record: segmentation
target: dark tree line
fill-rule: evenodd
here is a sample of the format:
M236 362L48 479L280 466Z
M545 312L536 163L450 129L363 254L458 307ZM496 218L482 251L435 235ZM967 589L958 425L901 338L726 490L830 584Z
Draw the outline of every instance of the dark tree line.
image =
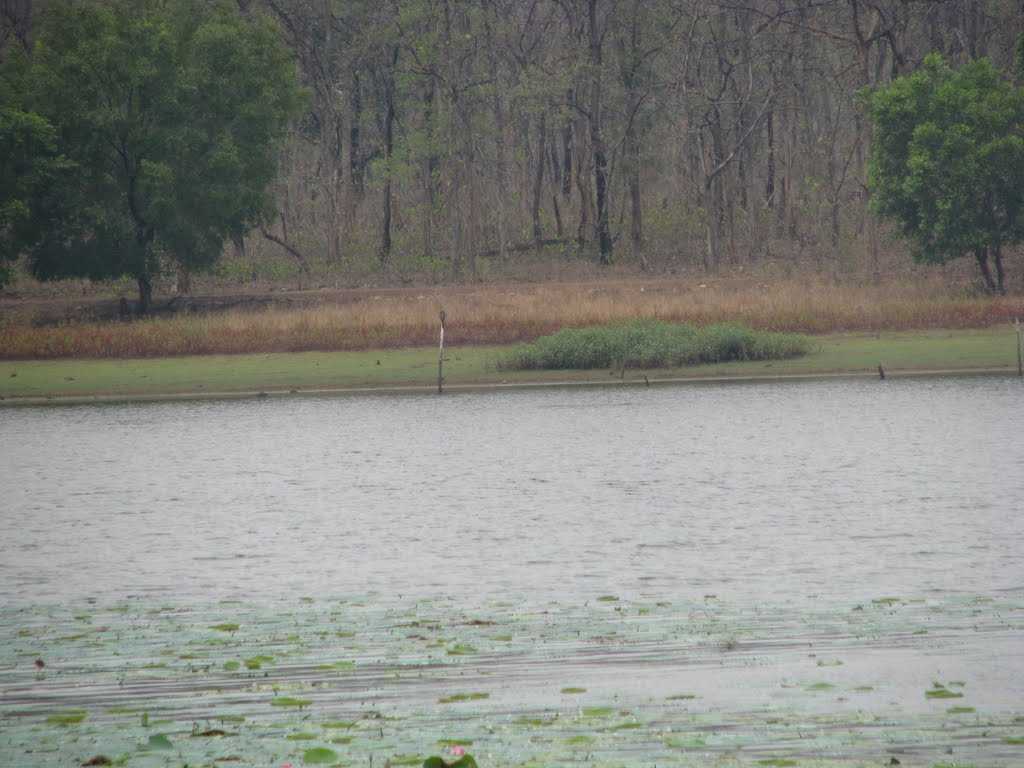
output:
M867 172L872 135L859 92L912 71L933 51L955 64L986 56L1009 77L1017 39L1024 31L1024 5L1018 0L238 0L239 12L272 16L296 58L311 99L280 156L275 220L235 245L273 249L307 269L316 260L343 268L429 270L455 278L475 276L484 259L507 260L533 248L608 263L627 260L645 268L701 265L708 270L791 254L813 253L823 266L852 260L877 271L885 236L869 208ZM30 45L32 0L0 0L3 46Z

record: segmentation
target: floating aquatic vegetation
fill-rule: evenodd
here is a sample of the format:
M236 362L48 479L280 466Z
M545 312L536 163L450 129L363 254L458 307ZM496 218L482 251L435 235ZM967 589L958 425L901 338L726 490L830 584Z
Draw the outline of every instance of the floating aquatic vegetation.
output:
M332 764L338 761L339 757L336 751L329 748L323 747L316 747L306 750L303 754L303 763L310 765L323 765Z
M321 664L316 667L320 670L329 671L327 670L341 671L345 671L354 669L356 665L351 661L337 661L337 662Z
M86 710L69 710L61 712L53 713L46 718L46 723L50 725L68 726L80 724L87 718L88 714Z
M541 727L547 727L555 724L557 718L553 717L549 718L533 717L519 717L513 721L516 725L536 728Z
M459 693L439 698L438 703L443 704L458 703L470 701L484 700L490 697L490 693L480 692L473 692L471 693Z
M609 727L605 730L611 731L632 730L643 728L643 723L637 722L624 722Z
M825 661L840 656L854 670L894 642L900 648L923 648L906 627L931 621L930 655L938 638L956 637L959 649L979 630L1013 638L1006 616L1024 615L1010 598L984 607L967 600L904 601L900 610L848 614L849 604L794 609L787 605L747 610L723 597L710 603L697 597L642 616L637 605L621 599L614 604L458 605L451 601L331 605L330 615L318 604L281 611L271 606L239 606L233 615L221 605L192 605L154 613L141 602L124 612L95 608L95 625L111 627L87 642L63 641L74 621L62 607L0 608L0 687L19 690L24 702L0 712L0 766L80 765L88 749L140 768L303 764L303 748L330 748L338 757L327 764L365 766L369 755L414 766L431 749L487 748L487 764L540 768L585 762L598 768L727 764L749 748L744 764L757 765L756 757L819 765L826 754L832 768L858 768L895 746L911 746L925 766L941 760L950 738L963 740L957 750L992 768L1013 767L1021 726L1002 702L1003 688L976 692L988 736L977 740L978 719L966 711L924 705L918 679L898 672L873 689L823 671L826 685L861 694L850 704L806 678L808 644ZM932 689L961 694L962 682L988 657L975 653L962 662L943 659L934 665L953 679ZM445 663L426 643L443 636L442 650L465 644L485 651L458 663ZM44 721L56 706L91 713L71 730ZM722 656L718 637L743 637L753 653ZM359 644L337 640L334 626L359 626ZM779 672L752 676L753 686L736 688L748 668L770 669L779 663ZM213 635L211 625L232 622L252 631ZM165 736L174 750L148 747L152 732ZM36 679L32 659L46 658L47 680ZM46 625L46 630L18 640L19 629ZM211 635L226 647L203 657ZM162 659L168 665L158 673L138 670ZM257 675L242 665L251 658L264 668ZM473 707L496 692L501 702ZM512 646L498 645L494 637L517 638ZM782 750L799 743L799 758ZM476 687L493 687L492 693L468 693Z
M948 699L963 698L963 693L952 691L938 684L932 684L934 685L933 689L925 691L925 697L929 699Z
M806 685L806 690L811 691L829 691L834 689L835 685L827 682L822 681Z
M390 758L388 761L392 766L407 766L420 765L424 760L422 756L418 755L397 755Z
M270 702L271 706L289 708L304 708L309 706L312 704L312 700L308 699L296 698L285 696L273 697Z
M166 734L153 734L148 739L146 743L142 748L144 750L170 750L174 748L172 743Z
M565 740L565 743L571 746L585 746L593 744L596 740L595 737L584 734L577 734Z
M232 633L238 631L240 627L239 623L227 622L213 625L209 628L219 631Z
M450 763L444 761L444 759L438 756L433 756L425 760L422 764L422 768L478 768L475 760L470 754L460 754L458 760Z

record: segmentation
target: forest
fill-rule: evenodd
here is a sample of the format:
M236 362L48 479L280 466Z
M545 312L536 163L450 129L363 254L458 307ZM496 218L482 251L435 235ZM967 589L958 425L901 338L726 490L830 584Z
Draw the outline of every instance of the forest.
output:
M487 278L530 256L662 274L692 269L711 273L769 262L790 262L794 269L884 277L893 264L909 263L908 250L870 207L868 171L873 131L864 106L867 92L919 68L927 55L937 51L952 68L985 56L1006 79L1015 79L1015 47L1024 27L1024 7L1012 0L235 0L231 13L269 19L294 58L306 98L281 143L271 188L272 210L256 227L234 234L224 251L256 276L338 274L357 279L455 281ZM32 53L34 30L47 9L46 0L4 0L0 6L0 51ZM166 265L184 290L190 279L188 265L167 254Z

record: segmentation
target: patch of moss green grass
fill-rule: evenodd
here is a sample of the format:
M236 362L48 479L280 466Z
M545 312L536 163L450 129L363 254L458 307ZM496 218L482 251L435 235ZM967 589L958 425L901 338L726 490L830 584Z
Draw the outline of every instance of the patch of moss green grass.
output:
M429 387L436 384L437 348L327 353L323 352L114 360L0 361L0 398L9 403L11 398L98 397L128 398L256 392L282 392L348 388ZM871 334L839 334L811 337L811 351L802 357L785 360L719 362L687 367L661 368L647 373L651 381L666 378L762 377L873 372L881 362L887 371L962 370L1001 368L1008 371L1016 369L1015 334L1010 326L978 330L932 331ZM452 348L447 354L444 372L447 386L560 382L609 382L609 370L499 370L497 365L511 347ZM636 380L639 374L626 371L626 378Z
M733 324L717 324L701 328L688 324L677 324L646 320L610 325L564 329L517 348L500 362L501 367L517 370L555 369L666 368L742 360L774 360L798 357L812 350L812 343L807 336L760 331Z

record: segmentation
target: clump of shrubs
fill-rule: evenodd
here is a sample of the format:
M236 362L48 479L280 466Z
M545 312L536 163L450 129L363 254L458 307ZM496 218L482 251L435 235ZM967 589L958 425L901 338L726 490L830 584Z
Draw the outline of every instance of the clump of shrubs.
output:
M811 341L803 335L760 331L734 324L717 324L699 328L688 324L675 324L656 321L635 321L623 324L564 329L517 348L500 363L502 368L523 370L538 369L660 368L744 360L771 360L798 357L810 351Z

